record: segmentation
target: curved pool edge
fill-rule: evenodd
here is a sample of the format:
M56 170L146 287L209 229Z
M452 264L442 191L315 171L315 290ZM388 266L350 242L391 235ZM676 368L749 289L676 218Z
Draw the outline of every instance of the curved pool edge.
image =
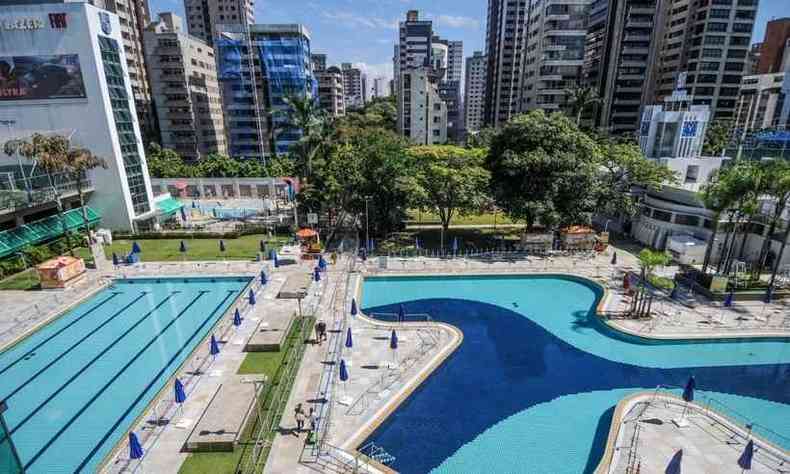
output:
M628 413L635 404L658 399L678 404L686 404L680 397L670 394L657 394L653 391L641 391L621 399L615 407L605 448L598 465L593 474L608 474L618 459L619 451L615 448L620 437L624 414ZM723 424L730 430L745 438L751 437L761 449L771 451L780 456L789 457L790 453L754 433L749 432L736 423L732 422L728 417L709 407L704 407L694 402L689 402L687 405L691 408L701 412Z
M450 334L451 338L418 372L408 379L404 385L369 419L364 423L347 439L341 444L341 448L364 458L366 463L373 466L378 470L385 473L396 473L396 471L367 457L358 450L361 444L383 423L388 419L390 415L446 361L462 344L464 337L463 332L454 325L440 322L431 322L427 325L444 329ZM418 324L410 322L400 323L382 321L365 315L361 309L355 317L370 324L379 326L396 328L402 325ZM361 294L364 277L358 278L352 294L361 302Z
M606 317L607 307L614 295L610 289L589 276L570 272L528 272L520 271L503 273L474 272L464 273L420 272L410 273L390 272L372 275L366 275L362 278L379 278L396 277L400 278L417 277L504 277L537 276L569 278L580 280L601 292L596 305L596 318L604 327L613 331L619 335L631 339L636 338L646 343L655 342L672 342L681 343L685 342L749 340L780 340L790 342L790 329L785 331L755 332L745 331L736 333L726 332L713 332L706 334L691 334L687 333L673 334L646 334L623 327ZM354 295L361 301L361 291L357 290Z

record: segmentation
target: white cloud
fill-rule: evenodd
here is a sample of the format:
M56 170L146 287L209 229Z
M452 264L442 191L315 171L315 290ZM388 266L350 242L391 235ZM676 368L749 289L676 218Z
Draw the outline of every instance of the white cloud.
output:
M325 19L346 24L346 26L355 27L363 27L373 29L381 29L398 30L398 19L388 20L378 17L373 17L363 16L348 12L335 12L323 11L321 16Z
M378 64L370 64L363 62L356 62L352 64L368 76L368 87L372 87L372 82L374 78L380 77L384 77L388 80L393 78L393 66L392 61Z
M478 29L480 28L480 24L479 20L471 17L447 15L442 14L437 16L435 20L437 25L454 28L463 28Z

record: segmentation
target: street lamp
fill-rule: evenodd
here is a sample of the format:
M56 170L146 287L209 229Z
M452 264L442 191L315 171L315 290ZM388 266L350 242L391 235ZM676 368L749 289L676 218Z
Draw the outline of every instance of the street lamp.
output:
M372 196L368 195L364 196L365 206L365 210L366 232L366 238L365 247L368 252L370 252L370 248L369 225L369 212L368 203L372 198Z

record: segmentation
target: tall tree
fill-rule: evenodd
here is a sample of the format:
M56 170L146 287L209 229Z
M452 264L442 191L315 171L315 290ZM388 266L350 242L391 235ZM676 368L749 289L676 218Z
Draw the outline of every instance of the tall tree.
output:
M720 156L725 151L731 140L733 128L732 122L722 119L718 119L713 121L709 124L705 133L705 140L703 146L703 153L712 156Z
M84 226L87 230L89 226L89 220L84 198L84 186L86 182L87 172L97 168L107 168L106 162L103 158L93 154L91 151L85 148L70 149L65 157L65 168L75 181L79 197Z
M298 160L298 167L303 177L309 177L312 171L312 161L319 145L317 140L322 128L326 125L327 117L319 107L315 99L306 94L295 94L283 98L287 106L286 112L288 128L276 131L282 133L290 129L296 129L301 132L301 136L297 142L293 144L290 151Z
M493 139L488 153L486 166L491 173L491 191L499 207L515 220L523 220L531 230L539 221L545 225L579 223L587 220L594 209L595 196L594 182L600 160L598 148L594 142L564 115L558 113L547 115L540 109L511 119Z
M759 277L765 267L770 249L772 238L781 220L783 214L790 204L790 163L786 160L770 160L765 162L761 162L759 166L760 170L762 186L762 191L773 200L773 207L767 234L764 239L754 273L754 277Z
M708 240L702 267L702 273L706 274L711 262L714 247L719 228L719 223L722 213L732 205L733 198L728 190L726 181L721 179L721 171L715 175L711 177L710 181L703 189L702 196L702 200L706 208L712 211L713 215L711 221L711 233Z
M160 178L168 178L187 177L191 176L197 166L191 165L186 165L180 155L172 149L163 148L156 143L152 143L149 148L146 154L146 161L149 172L153 177Z
M416 183L420 192L418 202L419 206L428 212L437 209L443 228L447 230L453 217L478 212L484 204L489 185L490 173L483 167L485 160L485 149L467 149L450 145L430 145L409 148L407 153L413 159L416 170Z
M599 172L596 187L596 208L603 214L633 216L638 213L638 202L629 194L633 187L638 186L652 190L659 190L662 185L670 185L675 183L677 178L674 172L665 166L645 158L639 147L632 143L615 141L602 138L599 143L601 149L599 165Z
M565 90L567 101L571 106L571 110L577 127L581 125L581 120L584 110L592 106L600 104L602 101L595 89L590 87L573 87L575 88Z

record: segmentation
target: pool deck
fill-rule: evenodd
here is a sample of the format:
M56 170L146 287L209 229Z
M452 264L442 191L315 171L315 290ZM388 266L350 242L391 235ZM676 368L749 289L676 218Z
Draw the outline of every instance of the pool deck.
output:
M381 268L378 259L372 258L349 273L346 258L331 266L319 292L309 291L302 305L316 307L316 317L327 322L329 340L321 345L311 344L307 347L264 471L268 473L340 472L357 464L363 472L392 472L388 468L356 452L361 442L462 343L463 333L444 323L383 323L361 316L351 317L347 312L353 295L359 304L364 275L570 274L594 280L606 290L598 311L607 312L623 309L622 279L624 272L638 270L635 256L617 249L619 265L611 266L609 253L585 261L574 257L534 258L512 261L486 261L461 258L446 260L428 258L388 259L387 268ZM89 278L75 289L32 292L3 292L4 303L20 311L9 311L0 316L0 346L11 343L116 278L159 276L257 275L265 265L271 280L257 295L258 301L251 313L243 313L244 322L239 329L232 329L226 316L214 331L223 334L220 356L213 360L199 348L178 372L189 398L180 410L172 401L172 390L163 390L155 404L134 425L146 452L142 466L145 472L176 472L188 454L181 449L219 386L234 377L244 358L245 345L269 332L275 320L286 319L296 300L283 300L276 297L289 277L310 272L311 264L286 265L274 270L268 262L222 262L146 263L114 269L111 265L89 272ZM790 337L790 304L737 303L729 309L696 298L697 304L693 309L664 297L653 306L659 316L643 321L602 318L604 322L616 330L650 339L676 339L754 337ZM319 410L320 451L305 443L306 434L294 434L294 407L299 403ZM104 472L120 472L137 466L130 462L124 438L107 464ZM666 431L668 424L640 428L642 439L648 439L650 430L671 449L678 437ZM337 379L336 361L341 357L349 363L349 380L343 385ZM700 436L691 441L700 443L701 449L717 448L718 438ZM397 354L393 355L387 342L393 326L400 336ZM355 344L351 350L343 347L346 328L351 327ZM613 423L612 433L627 436L627 430ZM11 318L11 314L34 314L29 318ZM669 417L670 413L654 412L653 418ZM616 454L610 459L614 468L620 461ZM693 432L684 427L683 437ZM684 460L694 457L690 450ZM37 305L40 311L29 311Z
M750 438L755 444L754 457L750 473L772 473L787 472L789 455L787 451L777 448L763 439L732 423L725 417L711 409L694 403L690 404L685 416L689 426L679 427L674 423L683 417L685 403L677 397L662 393L656 395L653 391L639 393L622 400L615 409L612 425L604 455L594 474L630 474L638 472L663 472L677 451L683 449L682 466L683 472L732 474L743 473L737 462Z

